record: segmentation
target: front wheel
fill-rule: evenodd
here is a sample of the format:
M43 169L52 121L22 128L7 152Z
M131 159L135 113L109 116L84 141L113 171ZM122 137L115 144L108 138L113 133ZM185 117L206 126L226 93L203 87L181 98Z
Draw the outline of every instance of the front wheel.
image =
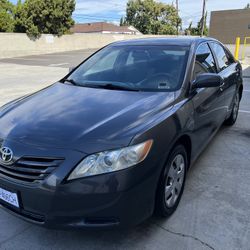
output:
M232 111L229 118L225 120L225 125L232 126L234 124L235 124L236 121L238 116L240 101L240 95L238 91L236 95L235 95L233 107Z
M166 217L170 216L176 209L178 205L182 195L184 187L186 177L187 165L187 154L184 146L178 145L171 151L170 155L159 182L158 188L156 196L156 213L161 216Z

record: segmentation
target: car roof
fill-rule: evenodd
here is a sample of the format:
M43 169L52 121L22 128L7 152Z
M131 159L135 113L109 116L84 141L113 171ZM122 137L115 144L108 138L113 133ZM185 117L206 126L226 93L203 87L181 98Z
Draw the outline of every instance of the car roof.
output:
M216 41L215 39L208 37L201 37L183 36L179 36L177 37L170 37L146 38L142 38L129 40L125 40L112 43L111 45L127 46L140 45L169 45L186 46L190 46L193 44L198 44L205 41Z

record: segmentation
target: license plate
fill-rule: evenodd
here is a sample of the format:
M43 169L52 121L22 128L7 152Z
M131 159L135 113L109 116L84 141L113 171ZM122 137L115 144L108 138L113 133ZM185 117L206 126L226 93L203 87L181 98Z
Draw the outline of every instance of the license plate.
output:
M0 189L0 200L2 200L9 204L18 208L19 208L19 203L17 194L15 193L10 192L1 188Z

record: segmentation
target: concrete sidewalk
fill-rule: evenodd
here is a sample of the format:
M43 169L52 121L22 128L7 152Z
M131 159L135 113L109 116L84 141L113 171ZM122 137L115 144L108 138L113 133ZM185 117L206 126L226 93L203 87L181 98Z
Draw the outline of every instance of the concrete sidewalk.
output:
M15 99L22 96L32 93L50 85L58 80L67 74L68 70L67 68L60 68L37 66L28 66L12 64L6 64L0 63L0 97L1 95L0 102L0 107L7 102Z
M243 73L243 77L246 78L250 78L250 64L246 64L242 63Z

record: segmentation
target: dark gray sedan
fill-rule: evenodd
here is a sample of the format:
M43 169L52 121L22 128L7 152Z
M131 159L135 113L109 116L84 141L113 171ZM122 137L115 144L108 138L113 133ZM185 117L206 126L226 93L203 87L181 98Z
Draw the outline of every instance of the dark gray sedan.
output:
M155 212L164 217L170 216L176 209L182 196L187 171L223 123L232 126L236 121L243 88L241 66L220 42L209 38L158 38L124 41L110 44L91 56L60 81L45 89L7 104L0 109L0 203L7 211L28 221L51 228L68 228L125 227L138 224Z

